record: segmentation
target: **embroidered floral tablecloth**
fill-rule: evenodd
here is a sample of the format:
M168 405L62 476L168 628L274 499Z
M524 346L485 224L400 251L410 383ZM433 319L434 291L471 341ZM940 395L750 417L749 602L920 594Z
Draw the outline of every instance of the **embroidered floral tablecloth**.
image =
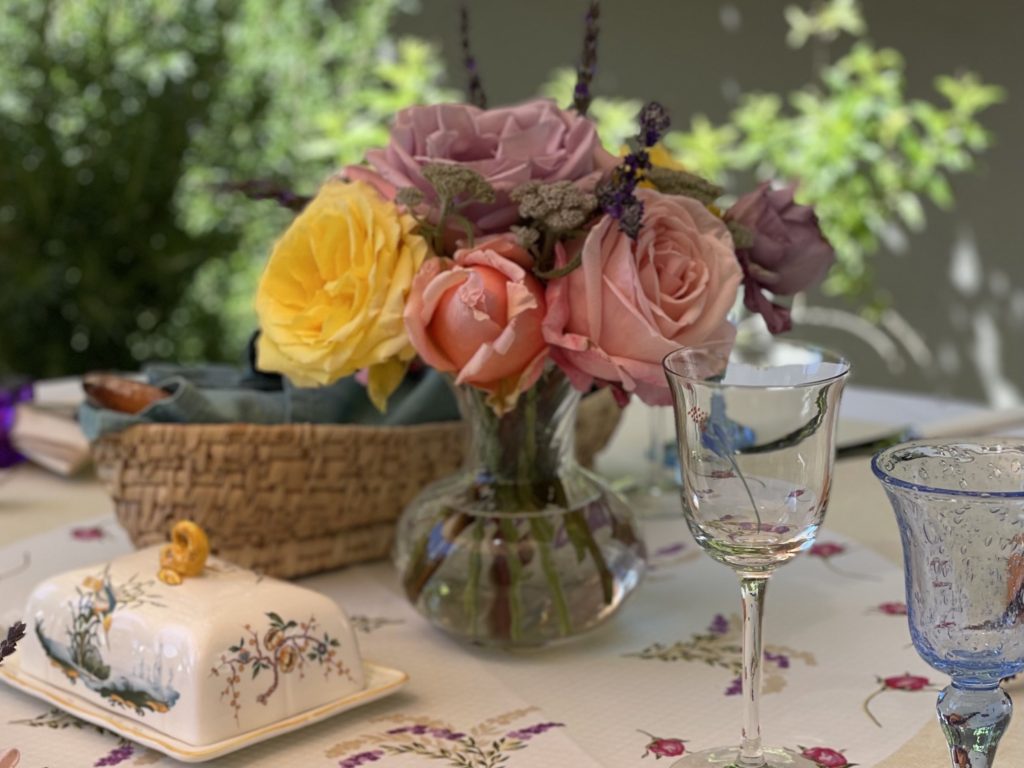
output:
M341 602L356 622L364 657L408 671L412 680L403 693L210 763L219 766L452 766L459 768L598 766L635 767L739 739L739 598L733 574L701 554L679 518L651 520L646 526L653 566L645 585L610 625L574 643L542 651L512 654L465 647L435 632L404 603L389 565L383 563L317 576L303 582ZM882 556L825 531L812 552L780 570L769 588L766 634L764 724L767 742L799 748L823 766L878 765L932 719L936 678L911 649L904 619L902 573ZM18 749L22 766L177 765L175 761L82 723L20 693L0 687L0 766L6 749ZM51 573L108 559L131 549L123 533L110 517L63 528L0 549L0 625L18 617L30 586Z

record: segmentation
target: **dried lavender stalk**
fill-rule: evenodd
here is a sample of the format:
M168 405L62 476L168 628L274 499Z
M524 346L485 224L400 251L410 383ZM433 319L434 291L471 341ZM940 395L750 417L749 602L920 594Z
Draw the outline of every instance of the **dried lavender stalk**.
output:
M597 55L597 48L600 29L598 22L600 13L599 0L592 0L585 16L585 33L580 64L577 70L577 81L574 89L573 100L573 106L580 115L586 115L592 100L590 87L596 71Z
M26 626L22 621L17 621L9 627L5 640L0 641L0 664L6 658L10 656L16 651L17 643L24 638L26 631Z
M217 187L223 191L239 192L254 200L266 199L275 201L283 207L296 212L301 212L311 200L310 196L299 195L281 184L269 179L251 179L239 182L226 182Z
M464 1L460 8L460 36L463 55L463 62L468 79L467 90L470 103L482 109L487 109L487 99L479 75L477 62L471 51L469 31L469 15L467 5Z

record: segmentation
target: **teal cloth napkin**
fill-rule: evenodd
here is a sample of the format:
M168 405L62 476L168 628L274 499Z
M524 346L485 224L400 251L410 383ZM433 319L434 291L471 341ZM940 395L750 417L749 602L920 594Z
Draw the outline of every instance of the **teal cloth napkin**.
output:
M155 364L144 371L149 382L169 391L171 395L134 415L98 408L86 402L79 410L78 417L82 430L90 441L141 423L337 423L388 426L408 425L459 419L455 397L443 376L431 369L409 374L389 400L387 412L381 413L371 404L364 386L350 377L327 387L311 389L293 387L287 380L229 366L213 365L190 368Z

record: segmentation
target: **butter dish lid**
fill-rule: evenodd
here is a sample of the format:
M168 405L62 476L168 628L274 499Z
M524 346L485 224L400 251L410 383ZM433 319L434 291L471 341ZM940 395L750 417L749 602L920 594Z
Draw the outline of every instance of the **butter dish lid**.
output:
M308 589L261 575L209 556L205 534L191 523L178 523L169 546L148 548L87 568L67 572L40 583L30 595L27 612L29 632L21 662L22 672L189 744L207 744L274 723L363 689L367 682L354 632L343 610L328 597Z

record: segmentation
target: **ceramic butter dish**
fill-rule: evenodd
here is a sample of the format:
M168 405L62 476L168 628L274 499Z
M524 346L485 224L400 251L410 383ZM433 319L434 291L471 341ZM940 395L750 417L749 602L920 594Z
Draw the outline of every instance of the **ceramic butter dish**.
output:
M352 695L367 686L354 632L342 610L329 598L296 585L264 577L212 557L204 564L189 563L189 548L151 547L94 567L68 572L43 582L31 593L26 614L30 635L19 652L21 673L103 708L120 721L129 718L187 745L209 745L280 722Z

